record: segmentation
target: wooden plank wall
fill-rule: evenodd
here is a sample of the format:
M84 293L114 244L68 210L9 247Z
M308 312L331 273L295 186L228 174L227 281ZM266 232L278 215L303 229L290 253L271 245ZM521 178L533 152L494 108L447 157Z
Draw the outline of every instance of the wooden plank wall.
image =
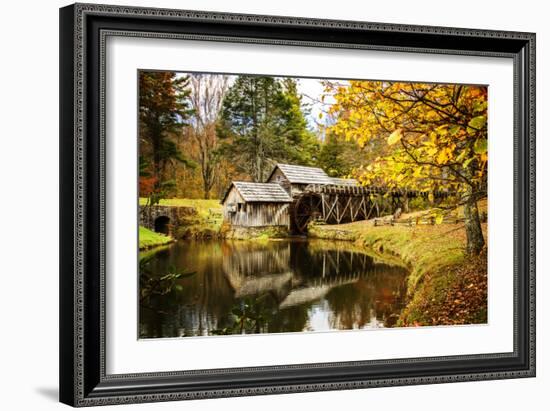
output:
M241 210L234 213L228 213L227 221L236 226L252 227L273 226L283 226L288 227L290 223L289 208L289 203L247 203L242 206Z
M289 207L289 203L246 203L235 188L233 187L229 193L224 203L224 220L233 226L253 227L274 226L280 226L289 227L290 223ZM236 208L236 212L230 212L227 206L231 204L235 204Z
M266 182L271 183L278 183L290 196L291 194L291 185L287 178L286 177L281 171L278 167L270 177L268 181Z

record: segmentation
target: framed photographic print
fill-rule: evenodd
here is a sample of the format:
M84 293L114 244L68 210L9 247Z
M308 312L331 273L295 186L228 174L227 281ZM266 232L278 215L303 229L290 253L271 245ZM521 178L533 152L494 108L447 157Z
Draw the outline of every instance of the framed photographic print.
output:
M60 9L60 147L61 153L60 398L63 403L80 406L528 377L535 376L535 34L527 33L80 4Z

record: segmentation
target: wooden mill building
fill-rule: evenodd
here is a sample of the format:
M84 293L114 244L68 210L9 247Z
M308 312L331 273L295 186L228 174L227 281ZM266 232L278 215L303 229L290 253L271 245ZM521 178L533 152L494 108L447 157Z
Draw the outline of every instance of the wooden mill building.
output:
M276 164L265 183L233 182L221 201L224 206L224 220L232 226L249 227L276 226L284 227L294 232L306 232L308 223L312 220L320 220L335 224L369 218L373 210L369 200L370 191L358 185L356 179L330 178L322 168L282 164Z
M280 184L272 183L233 182L226 193L221 202L224 206L223 211L224 221L233 226L252 227L276 226L289 227L290 225L289 205L293 202L291 198Z

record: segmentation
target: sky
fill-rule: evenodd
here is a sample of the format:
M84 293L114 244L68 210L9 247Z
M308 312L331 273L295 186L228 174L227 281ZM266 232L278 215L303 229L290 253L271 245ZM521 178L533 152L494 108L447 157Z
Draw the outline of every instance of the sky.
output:
M334 99L332 95L326 95L324 102L321 102L321 95L326 94L324 91L324 87L321 80L317 79L302 78L298 79L298 91L302 96L302 103L308 105L311 112L306 118L311 129L316 130L319 124L325 124L326 116L324 116L319 120L319 113L326 113L329 107L334 103Z

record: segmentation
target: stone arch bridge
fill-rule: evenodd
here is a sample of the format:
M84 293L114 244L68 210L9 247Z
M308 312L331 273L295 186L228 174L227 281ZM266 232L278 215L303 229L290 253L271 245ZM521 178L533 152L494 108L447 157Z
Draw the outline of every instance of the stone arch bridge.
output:
M190 216L193 216L197 214L195 208L186 206L170 206L160 205L148 206L140 205L139 224L153 231L173 236L176 234L178 228L186 224Z

